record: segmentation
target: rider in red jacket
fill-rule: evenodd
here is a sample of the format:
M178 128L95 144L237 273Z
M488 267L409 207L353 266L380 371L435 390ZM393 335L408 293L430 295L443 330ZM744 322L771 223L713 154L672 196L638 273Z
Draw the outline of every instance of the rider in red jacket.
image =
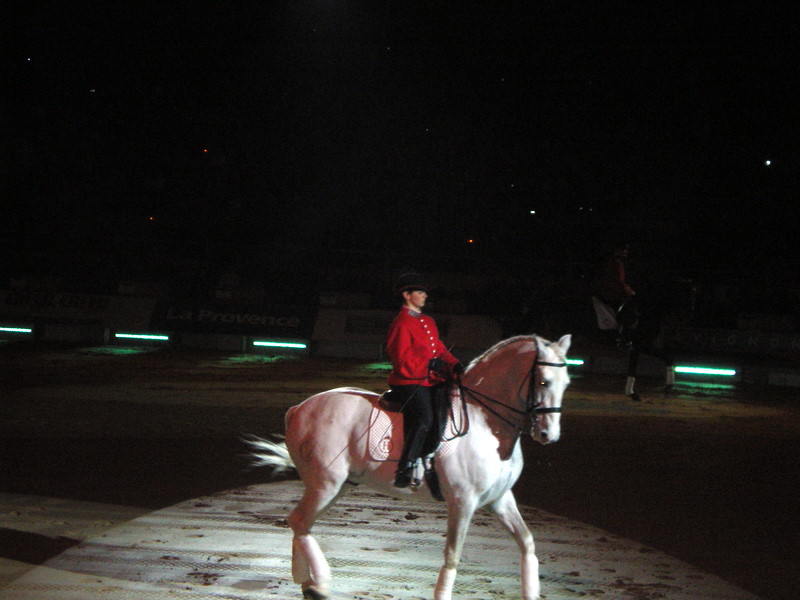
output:
M620 243L614 250L611 255L601 266L600 270L595 279L593 293L601 300L616 310L627 300L636 294L626 280L625 262L629 253L629 246Z
M393 367L388 380L393 397L402 407L404 426L404 445L395 478L395 487L407 487L411 482L415 463L420 457L427 434L435 421L432 388L446 381L448 377L461 370L461 363L449 352L440 339L435 320L421 313L427 299L427 287L418 274L409 273L401 277L397 290L403 300L403 307L390 325L387 341L387 348Z

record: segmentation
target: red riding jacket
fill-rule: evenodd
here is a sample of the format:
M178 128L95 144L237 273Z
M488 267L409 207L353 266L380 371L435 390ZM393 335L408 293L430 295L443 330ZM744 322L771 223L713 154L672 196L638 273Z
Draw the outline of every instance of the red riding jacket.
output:
M430 358L441 357L449 369L459 362L447 349L439 337L438 329L433 318L403 307L390 326L387 341L387 348L393 367L388 380L389 385L416 385L431 386L444 381L442 377L428 370Z
M599 299L615 308L636 292L626 283L625 264L622 258L615 256L608 260L603 266L594 283L594 293Z

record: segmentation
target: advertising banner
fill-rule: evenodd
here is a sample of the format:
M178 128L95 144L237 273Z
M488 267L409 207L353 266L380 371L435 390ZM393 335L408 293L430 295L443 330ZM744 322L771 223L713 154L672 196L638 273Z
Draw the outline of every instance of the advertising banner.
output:
M309 338L313 330L317 309L309 307L271 305L251 306L204 304L192 306L175 302L166 302L157 309L151 323L151 329L189 333L253 335L276 336L290 338Z
M156 303L155 299L76 293L52 292L22 290L0 290L0 317L9 320L22 320L34 323L91 323L114 330L125 329L145 329L152 316Z

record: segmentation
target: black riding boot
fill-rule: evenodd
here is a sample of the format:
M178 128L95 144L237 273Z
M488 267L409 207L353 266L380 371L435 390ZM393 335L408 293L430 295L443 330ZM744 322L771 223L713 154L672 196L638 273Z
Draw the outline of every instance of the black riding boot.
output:
M415 463L411 462L402 463L395 473L394 487L401 488L407 488L412 482Z
M394 487L403 488L410 486L417 487L421 484L420 480L413 478L414 471L417 461L421 455L424 442L427 436L428 428L418 424L413 429L409 426L408 435L405 436L403 452L398 463L398 468L395 474Z
M428 431L433 421L433 408L430 388L423 386L393 386L393 393L397 392L405 398L402 404L404 435L404 442L403 449L395 476L395 487L404 488L410 485L417 487L421 483L417 480L413 480L413 472L417 459L421 456Z

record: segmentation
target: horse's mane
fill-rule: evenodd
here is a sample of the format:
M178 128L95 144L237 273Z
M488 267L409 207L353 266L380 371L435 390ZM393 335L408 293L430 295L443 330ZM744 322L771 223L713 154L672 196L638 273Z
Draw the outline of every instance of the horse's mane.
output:
M489 348L471 361L468 368L470 368L475 365L489 359L495 353L510 345L525 341L534 341L537 337L534 335L519 335L499 342Z
M485 351L470 362L468 368L487 360L493 355L503 349L511 345L523 342L534 342L538 339L546 346L550 346L551 342L534 334L529 335L518 335L498 342ZM559 351L555 353L563 360L565 359L562 352Z

